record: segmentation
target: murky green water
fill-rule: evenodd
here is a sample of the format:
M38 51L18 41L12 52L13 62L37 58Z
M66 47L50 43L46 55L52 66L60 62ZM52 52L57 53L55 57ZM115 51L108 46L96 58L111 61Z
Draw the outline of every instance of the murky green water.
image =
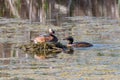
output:
M73 35L75 39L75 41L84 41L88 42L93 43L94 46L89 48L74 48L74 54L66 54L62 52L55 57L43 60L38 60L33 57L33 56L26 54L22 51L17 48L18 45L24 44L28 42L40 33L44 33L46 32L48 28L52 27L53 26L44 27L34 24L35 25L21 24L11 24L9 23L5 25L2 24L0 28L0 43L1 41L0 48L0 80L119 80L120 78L120 40L119 36L120 30L118 21L114 20L109 20L100 18L100 19L85 17L81 17L77 19L76 19L71 22L66 24L64 23L62 27L56 27L55 29L57 30L56 34L60 40L63 44L67 43L61 39L64 37L65 33Z

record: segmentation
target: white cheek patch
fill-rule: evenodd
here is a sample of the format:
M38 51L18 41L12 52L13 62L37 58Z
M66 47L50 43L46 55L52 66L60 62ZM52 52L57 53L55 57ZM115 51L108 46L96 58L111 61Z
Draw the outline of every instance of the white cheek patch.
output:
M38 43L37 40L34 40L34 43L37 44Z
M49 32L52 33L53 32L52 29L49 29Z

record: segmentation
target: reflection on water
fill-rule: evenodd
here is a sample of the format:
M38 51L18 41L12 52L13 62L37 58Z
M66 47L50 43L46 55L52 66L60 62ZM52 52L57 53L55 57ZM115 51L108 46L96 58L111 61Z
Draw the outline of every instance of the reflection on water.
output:
M70 79L84 79L86 80L86 77L90 77L92 75L97 76L91 79L97 79L97 77L101 79L98 75L104 75L107 76L112 75L111 78L107 77L106 77L108 80L112 78L113 80L114 78L118 79L120 75L120 71L119 67L120 61L119 63L120 57L120 51L119 47L120 45L112 44L94 44L94 46L93 47L85 48L74 48L74 54L71 55L69 54L62 53L57 55L57 57L50 58L45 60L38 60L34 59L31 55L27 55L23 53L18 49L12 49L13 46L9 44L8 45L10 46L6 46L7 44L0 44L2 45L1 48L2 49L0 54L1 58L0 59L0 80L8 79L13 80L20 80L18 79L27 80L34 80L38 79L42 80L46 80L50 78L53 80L61 80L68 79L68 76ZM83 77L81 78L81 75L83 75ZM119 75L117 76L113 77L115 76L113 75ZM102 76L104 79L104 76ZM72 73L71 71L72 69ZM15 51L12 51L13 50ZM74 77L75 76L77 77Z
M35 59L32 55L26 54L21 50L17 48L20 44L24 44L30 41L30 39L34 38L38 33L43 32L48 29L43 29L36 27L28 29L28 27L18 26L18 29L16 29L12 26L7 28L6 30L6 27L0 27L0 43L0 80L119 80L120 78L120 53L119 36L115 34L119 34L119 24L116 22L108 20L109 21L105 22L106 20L103 19L99 21L94 18L89 19L85 17L85 19L81 18L80 21L73 21L74 24L76 24L76 28L75 26L71 29L68 28L68 24L64 24L63 28L61 29L58 28L58 32L55 33L57 34L61 42L62 42L62 38L64 37L64 32L69 33L73 35L75 39L75 41L87 41L91 43L93 43L94 47L84 48L74 48L74 53L72 54L66 54L62 52L55 57L50 58L43 60L39 60ZM109 25L113 25L114 24L118 27L114 29ZM115 39L115 42L112 41ZM78 23L80 22L81 24Z

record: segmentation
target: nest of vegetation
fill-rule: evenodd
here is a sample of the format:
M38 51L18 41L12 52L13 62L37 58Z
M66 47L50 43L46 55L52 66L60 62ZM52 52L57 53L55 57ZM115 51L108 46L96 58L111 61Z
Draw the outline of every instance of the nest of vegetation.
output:
M38 44L33 43L25 44L26 45L21 45L20 48L22 50L26 53L31 54L35 54L41 56L45 56L46 57L50 55L57 55L57 54L62 52L62 51L66 49L67 53L68 52L70 51L71 53L71 48L69 48L62 44L58 42L59 43L53 43L47 42L45 43L36 43Z

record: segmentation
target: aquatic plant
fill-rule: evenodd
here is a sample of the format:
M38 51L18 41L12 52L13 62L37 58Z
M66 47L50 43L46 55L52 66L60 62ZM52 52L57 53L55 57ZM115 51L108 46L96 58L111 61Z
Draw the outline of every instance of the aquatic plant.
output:
M67 48L65 49L67 49L67 52L71 52L71 49L66 47L65 45L61 44L60 42L56 43L47 42L45 43L36 43L38 44L31 43L19 46L21 47L18 47L26 53L35 55L39 56L43 56L46 57L50 55L54 56L63 51L63 49Z
M104 56L104 54L99 52L98 54L97 52L97 56Z

